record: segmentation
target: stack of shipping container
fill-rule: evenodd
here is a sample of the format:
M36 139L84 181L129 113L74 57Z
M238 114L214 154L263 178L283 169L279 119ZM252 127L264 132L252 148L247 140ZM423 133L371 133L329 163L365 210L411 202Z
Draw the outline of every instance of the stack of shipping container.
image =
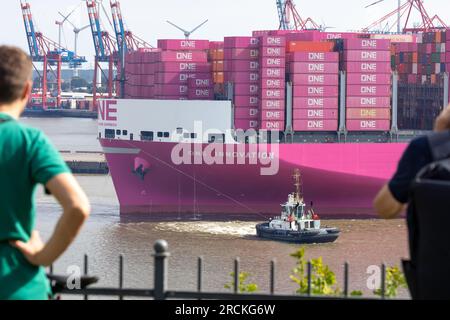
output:
M259 129L273 131L285 131L285 123L286 75L286 41L284 36L275 36L265 35L260 38L260 47L259 51L260 55L259 85L260 89L259 102L259 109L260 119Z
M391 126L391 88L392 84L391 77L390 41L383 39L369 39L362 38L358 39L348 39L344 40L343 63L343 68L347 73L346 100L347 113L346 126L348 131L389 131Z
M258 129L259 112L258 108L259 102L259 38L255 37L226 37L224 40L225 82L233 83L234 91L234 95L233 99L235 110L234 114L235 118L235 129L240 129L244 130L253 129Z
M209 51L209 61L212 65L212 72L213 72L212 76L214 85L214 89L215 93L219 96L223 96L225 94L224 69L224 41L211 41Z

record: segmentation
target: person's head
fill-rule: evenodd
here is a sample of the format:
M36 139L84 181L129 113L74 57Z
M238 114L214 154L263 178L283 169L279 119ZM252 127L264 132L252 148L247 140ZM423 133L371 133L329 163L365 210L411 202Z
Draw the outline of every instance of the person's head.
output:
M32 87L32 62L29 56L25 52L18 48L9 46L0 46L0 110L10 112L13 114L20 115L23 111L30 98Z
M434 128L436 132L440 132L450 130L450 105L443 110L436 120L435 124L435 128Z

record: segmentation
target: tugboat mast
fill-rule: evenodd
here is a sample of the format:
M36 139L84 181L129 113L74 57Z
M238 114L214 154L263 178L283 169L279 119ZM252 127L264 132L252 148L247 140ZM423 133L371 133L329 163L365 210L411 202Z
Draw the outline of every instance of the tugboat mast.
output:
M302 203L304 200L302 189L303 185L302 181L302 177L301 173L299 169L295 169L294 172L293 179L294 177L294 185L296 188L295 197L295 201L299 203Z

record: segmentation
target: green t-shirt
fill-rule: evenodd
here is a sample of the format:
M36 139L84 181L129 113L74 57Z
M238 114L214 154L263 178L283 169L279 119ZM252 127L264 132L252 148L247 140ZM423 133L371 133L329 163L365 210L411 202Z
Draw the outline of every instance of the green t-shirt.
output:
M0 113L0 299L29 300L47 299L50 291L44 268L32 266L19 251L8 244L9 240L17 240L28 241L35 226L35 206L34 195L38 184L46 185L51 179L60 174L71 172L55 148L41 131L26 126L16 121L8 115Z

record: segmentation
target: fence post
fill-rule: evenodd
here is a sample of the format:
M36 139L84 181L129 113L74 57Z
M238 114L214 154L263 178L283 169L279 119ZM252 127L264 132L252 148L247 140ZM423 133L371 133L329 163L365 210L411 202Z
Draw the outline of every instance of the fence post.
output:
M171 255L168 251L168 243L164 240L159 240L154 244L154 249L155 253L153 254L154 258L154 296L155 300L165 300L166 291L167 283L167 258Z

